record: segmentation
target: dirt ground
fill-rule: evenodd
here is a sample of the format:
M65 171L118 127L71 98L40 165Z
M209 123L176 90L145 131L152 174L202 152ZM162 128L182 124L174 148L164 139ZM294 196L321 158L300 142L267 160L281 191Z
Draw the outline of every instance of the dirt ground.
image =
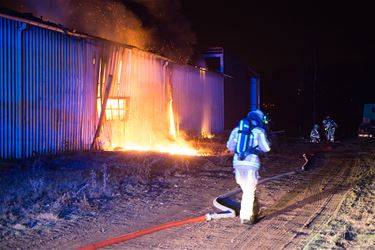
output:
M87 152L73 153L50 157L43 157L22 161L0 161L1 180L0 185L0 249L74 249L85 245L175 220L190 218L218 211L212 204L214 198L237 187L231 168L231 156L224 148L226 137L222 136L214 139L195 141L196 146L210 149L213 155L200 157L176 156L155 153L105 152ZM296 174L267 182L258 185L257 193L266 217L253 226L240 225L239 218L222 219L191 224L164 230L111 246L105 249L318 249L375 249L375 221L374 217L375 185L375 142L354 140L328 144L310 144L297 139L275 138L272 144L272 152L262 158L261 178L268 177L299 169L304 163L303 152L311 156L307 171L301 171Z

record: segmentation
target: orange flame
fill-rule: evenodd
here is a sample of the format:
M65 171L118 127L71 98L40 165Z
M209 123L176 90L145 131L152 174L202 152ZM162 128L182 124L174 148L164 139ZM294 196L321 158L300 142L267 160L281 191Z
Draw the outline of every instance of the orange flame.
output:
M176 134L177 136L176 129L174 115L172 102L174 101L171 99L170 98L169 105L169 110L168 108L169 114L169 121L170 127L169 131L171 136L175 139L176 139Z
M194 148L180 133L178 120L175 115L173 105L172 91L165 73L161 76L158 72L166 69L158 63L158 62L140 52L127 50L120 51L116 54L119 58L113 71L115 82L107 102L106 111L106 120L102 130L101 142L103 150L124 150L153 151L173 154L186 155L200 155L205 154ZM103 69L102 80L102 85L107 70L106 64L100 64L100 69ZM99 112L102 101L101 99L102 95L99 95L97 104ZM103 91L103 85L100 90Z

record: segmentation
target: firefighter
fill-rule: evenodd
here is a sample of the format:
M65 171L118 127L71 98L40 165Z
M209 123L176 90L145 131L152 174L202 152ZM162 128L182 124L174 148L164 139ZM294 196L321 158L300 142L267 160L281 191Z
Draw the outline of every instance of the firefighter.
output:
M334 137L335 131L338 125L336 123L330 116L326 116L326 118L322 121L323 127L325 131L326 140L329 142L334 142Z
M313 127L313 128L310 133L310 142L315 143L319 143L320 141L320 135L318 129L319 127L316 123Z
M270 151L270 146L266 136L263 120L264 116L263 111L257 110L249 113L246 119L251 125L251 130L248 134L252 137L248 141L249 143L247 153L244 155L238 152L239 134L243 132L237 127L233 129L228 140L226 145L229 150L234 153L233 160L233 165L236 181L240 186L243 192L241 202L240 218L241 224L249 225L255 223L259 217L259 204L256 195L256 187L259 177L260 160L258 154L261 152L266 152Z

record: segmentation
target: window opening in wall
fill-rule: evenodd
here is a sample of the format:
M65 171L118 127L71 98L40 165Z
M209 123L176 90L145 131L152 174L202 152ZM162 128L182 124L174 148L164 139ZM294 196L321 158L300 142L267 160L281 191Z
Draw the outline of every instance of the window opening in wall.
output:
M110 97L112 98L108 98L106 108L105 116L107 121L123 121L127 120L129 111L129 97ZM101 98L97 98L97 104L98 112L100 115L101 109Z

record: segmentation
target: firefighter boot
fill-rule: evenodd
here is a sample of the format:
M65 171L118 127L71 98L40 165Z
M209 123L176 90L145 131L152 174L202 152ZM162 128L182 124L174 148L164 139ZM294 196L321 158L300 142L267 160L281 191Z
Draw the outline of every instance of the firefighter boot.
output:
M259 219L259 217L260 205L256 196L255 196L254 200L253 209L253 214L250 219L250 221L252 224L256 223Z

